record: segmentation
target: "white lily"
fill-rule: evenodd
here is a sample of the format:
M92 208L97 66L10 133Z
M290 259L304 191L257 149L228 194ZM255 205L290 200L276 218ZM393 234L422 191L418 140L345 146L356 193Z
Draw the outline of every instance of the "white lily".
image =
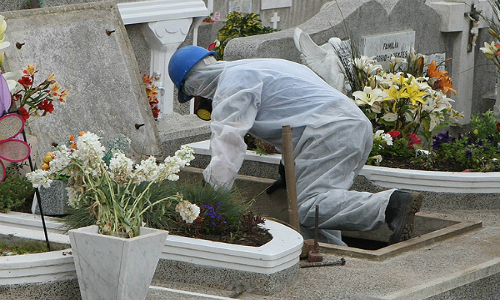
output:
M18 85L19 87L18 80L22 77L21 73L17 72L8 72L3 74L2 74L5 79L7 82L11 94L14 94L18 92Z
M355 101L357 105L360 105L367 104L371 106L376 102L382 101L386 96L387 98L387 93L380 89L373 89L369 86L365 86L363 91L357 91L353 93L354 98L355 96Z
M485 47L481 47L480 49L485 55L488 59L492 59L500 49L495 46L495 42L494 41L490 42L492 43L484 42Z
M381 117L382 119L388 122L393 122L397 120L397 114L395 113L388 113Z

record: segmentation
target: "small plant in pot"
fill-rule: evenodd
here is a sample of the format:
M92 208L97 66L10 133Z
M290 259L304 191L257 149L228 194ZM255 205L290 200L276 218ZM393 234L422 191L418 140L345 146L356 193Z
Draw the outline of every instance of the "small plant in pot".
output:
M142 222L142 216L148 209L163 210L165 206L184 201L181 194L169 195L160 199L151 199L151 186L166 180L177 180L177 172L194 158L192 149L184 147L177 151L175 157L168 157L160 164L156 164L156 158L152 156L134 166L134 162L117 146L107 150L103 147L98 136L89 132L82 132L75 142L71 135L68 144L58 145L55 150L47 154L49 163L42 164L42 168L26 175L35 188L42 186L49 187L53 180L67 180L69 186L67 188L69 205L74 208L89 207L89 212L95 216L101 233L113 235L124 235L128 237L134 237L139 235ZM196 208L186 205L191 209L196 213ZM127 145L128 140L122 137Z
M199 208L183 199L181 194L170 194L160 198L151 197L153 186L166 180L177 180L177 172L194 158L192 149L183 146L173 157L168 157L158 165L155 157L150 157L136 164L126 156L120 145L129 145L129 139L122 139L107 151L102 145L98 136L89 132L82 132L76 140L71 136L68 144L59 145L43 159L49 162L40 169L26 175L35 187L49 187L53 180L67 180L68 202L74 208L87 207L89 213L96 219L96 225L70 230L69 233L82 299L145 299L150 284L168 233L165 231L142 227L144 214L154 208L156 215L161 216L168 205L182 203L179 213L188 222L194 220L199 215Z

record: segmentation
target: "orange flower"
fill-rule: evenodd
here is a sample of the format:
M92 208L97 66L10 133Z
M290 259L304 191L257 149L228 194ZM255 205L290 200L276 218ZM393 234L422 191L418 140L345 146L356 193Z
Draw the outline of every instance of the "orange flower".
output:
M83 136L86 132L85 131L81 131L80 133L79 131L79 136Z
M74 142L75 140L73 135L69 135L69 137L71 148L77 150L78 148L76 143Z
M437 69L437 65L435 60L434 59L428 67L428 76L430 77L439 78L443 76L449 72L445 71L440 71Z
M437 81L437 88L443 90L443 93L447 94L449 97L452 91L455 95L457 94L456 90L453 89L453 86L451 78L447 75L446 75L442 77Z

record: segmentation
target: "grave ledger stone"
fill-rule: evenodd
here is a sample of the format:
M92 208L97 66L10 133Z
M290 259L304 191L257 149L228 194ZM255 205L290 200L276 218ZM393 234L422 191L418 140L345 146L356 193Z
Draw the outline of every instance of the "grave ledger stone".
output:
M68 92L67 105L56 105L53 113L43 117L32 117L27 120L28 130L38 138L38 157L43 157L46 152L51 150L51 143L64 143L70 134L77 135L81 131L91 131L102 137L104 145L123 134L131 140L131 155L136 158L152 155L160 155L157 132L140 74L129 40L116 5L111 2L97 2L88 4L81 4L7 12L2 13L8 23L7 38L12 44L25 43L21 48L10 46L6 52L6 64L9 71L20 71L29 64L35 64L39 70L35 77L35 83L41 82L52 73L56 73L56 79Z
M70 135L77 136L80 131L91 131L101 136L103 145L117 138L122 134L131 140L130 156L134 157L137 162L140 158L152 155L161 155L158 134L135 58L126 32L116 5L111 2L97 2L88 4L80 4L19 11L2 12L8 24L7 37L12 46L7 49L5 62L8 71L20 71L29 64L35 64L39 70L35 75L35 84L42 82L52 73L56 73L56 79L68 92L67 103L63 105L55 105L55 111L43 117L30 117L27 123L29 132L38 138L37 154L40 158L53 149L51 143L65 143ZM44 213L51 215L65 214L67 208L65 197L58 197L62 194L51 192L41 198ZM19 50L16 43L24 44ZM39 166L41 162L35 161ZM37 211L37 207L32 208Z

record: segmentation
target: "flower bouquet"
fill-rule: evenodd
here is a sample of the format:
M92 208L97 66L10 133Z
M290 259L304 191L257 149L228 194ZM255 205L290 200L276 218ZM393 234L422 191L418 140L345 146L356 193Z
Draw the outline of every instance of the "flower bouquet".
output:
M65 104L68 93L55 79L55 74L52 74L38 85L35 84L35 75L38 71L36 65L28 64L26 68L22 70L22 75L18 82L22 88L13 94L13 98L17 103L18 109L22 117L26 120L31 116L44 116L48 113L52 113L54 110L53 102L56 101L61 104Z
M372 59L364 56L354 59L351 76L347 76L350 80L350 85L354 90L352 94L354 101L371 121L374 128L374 146L368 163L379 165L384 156L410 157L415 156L415 151L423 148L422 138L427 142L429 146L433 133L451 124L456 123L464 116L452 108L450 94L455 92L451 80L446 71L440 70L435 60L425 65L425 56L412 51L407 59L392 57L388 73Z
M75 141L71 136L68 144L59 145L45 156L43 168L25 175L34 187L49 187L53 180L67 180L68 184L67 190L69 206L76 208L86 207L94 217L101 233L134 237L139 235L140 228L143 223L142 217L144 213L154 208L157 215L162 215L166 206L179 203L179 213L189 222L196 218L199 212L199 208L183 199L181 194L172 194L159 198L151 198L152 188L165 180L174 181L178 179L177 173L193 159L193 150L188 147L183 147L172 157L168 157L158 165L155 158L151 156L137 164L125 156L123 144L128 145L129 140L125 138L120 139L108 151L102 146L98 136L89 132L82 132Z

